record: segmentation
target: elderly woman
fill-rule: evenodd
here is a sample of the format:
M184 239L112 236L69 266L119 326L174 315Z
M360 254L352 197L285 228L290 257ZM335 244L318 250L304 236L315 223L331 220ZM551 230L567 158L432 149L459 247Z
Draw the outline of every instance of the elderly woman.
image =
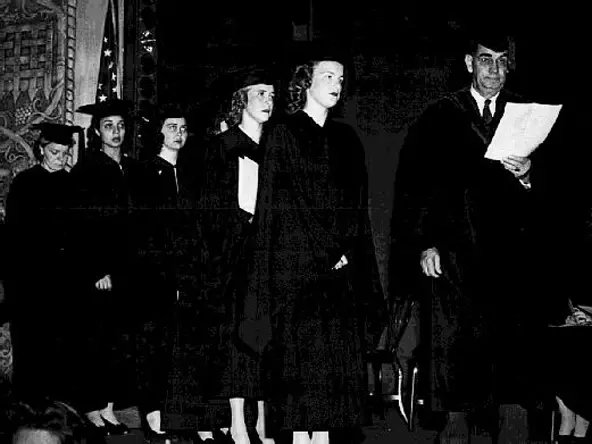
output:
M68 355L63 343L68 334L65 328L71 293L71 286L67 278L72 266L69 230L71 219L70 207L72 184L66 165L74 143L73 134L82 130L78 127L47 123L39 125L41 132L33 148L39 163L35 166L18 174L12 182L7 199L6 227L11 246L11 264L10 277L7 283L9 299L13 309L12 333L14 348L14 387L19 395L27 399L53 395L65 396L64 366ZM53 366L46 366L46 362L55 362Z
M331 432L336 443L352 442L358 436L355 432L362 420L366 391L364 352L368 345L366 333L379 334L381 327L377 321L386 313L386 304L379 280L368 214L367 178L364 150L354 129L331 119L329 113L341 99L345 66L333 56L321 53L296 68L289 86L288 111L291 115L271 129L265 139L265 157L262 167L255 219L254 264L248 278L248 290L239 335L246 346L263 357L269 370L271 402L279 408L279 426L290 434L295 444L311 443L327 444Z

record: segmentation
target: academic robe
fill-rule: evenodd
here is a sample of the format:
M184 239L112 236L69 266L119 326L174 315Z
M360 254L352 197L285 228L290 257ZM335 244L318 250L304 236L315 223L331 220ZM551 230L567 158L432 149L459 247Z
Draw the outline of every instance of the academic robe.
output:
M93 283L110 273L113 279L124 279L125 271L130 252L128 239L129 223L128 214L131 196L139 174L139 162L123 154L120 165L103 152L99 151L93 153L75 165L71 172L76 188L76 197L79 208L80 229L78 234L80 242L79 254L84 261L83 271L86 277Z
M489 128L484 122L468 88L447 95L429 107L410 130L401 154L396 186L397 197L393 213L394 237L393 253L401 267L396 273L400 291L411 292L420 302L422 314L421 357L423 389L433 410L452 411L469 411L501 403L523 403L529 401L529 358L534 342L531 337L541 321L531 311L533 299L533 276L532 205L530 193L500 162L484 159L486 148L502 116L507 102L522 100L505 90L498 96L495 114ZM443 275L438 278L429 278L421 274L420 252L432 247L437 248L440 254Z
M139 163L123 154L120 165L101 151L90 154L74 166L71 173L75 186L76 222L75 245L77 286L80 295L78 309L80 314L77 335L80 339L79 399L74 403L78 410L85 412L103 408L107 402L119 402L120 407L129 402L129 389L134 378L133 370L121 347L126 335L125 327L133 313L133 291L129 272L135 259L129 215L130 199L138 177ZM95 288L95 283L108 274L112 277L112 291L100 291Z
M197 275L198 281L194 290L194 297L182 302L180 348L182 355L180 361L184 368L181 372L194 375L183 383L188 386L183 390L193 400L187 400L204 419L204 423L200 424L200 430L210 430L230 426L230 411L228 399L235 397L246 398L245 412L247 424L254 428L257 414L256 399L263 397L260 380L259 361L237 347L234 339L236 328L236 313L240 308L246 287L246 263L249 253L247 244L252 228L250 219L254 216L239 207L238 191L239 177L239 157L245 157L259 163L263 152L241 129L236 126L212 139L207 145L198 206L199 212L196 236L200 241Z
M182 214L183 206L180 191L181 184L177 176L177 167L158 155L141 163L139 168L138 185L134 186L131 198L130 217L133 236L133 247L135 252L131 274L133 293L129 295L134 301L134 312L127 325L127 331L131 340L125 344L128 348L128 355L133 356L132 362L136 379L136 400L142 415L158 410L164 410L168 386L168 378L171 367L174 342L174 320L179 284L177 277L179 242L183 232Z
M74 351L67 342L69 316L73 295L70 279L73 264L70 232L72 220L70 210L72 187L71 177L67 171L50 172L38 165L18 174L12 182L7 199L6 226L8 244L7 255L11 260L6 262L10 269L6 274L6 285L8 301L12 309L11 327L14 355L14 385L21 396L58 396L62 399L67 394L66 375L69 366L65 361Z
M379 280L369 220L367 185L364 150L354 130L348 126L328 119L322 128L305 113L300 111L274 126L265 139L265 157L260 175L254 243L255 249L238 337L254 352L261 355L265 365L271 404L279 409L274 421L283 430L318 430L345 429L358 426L363 419L367 383L364 353L377 345L370 338L376 339L385 325L386 304ZM339 270L332 269L345 254L348 263Z

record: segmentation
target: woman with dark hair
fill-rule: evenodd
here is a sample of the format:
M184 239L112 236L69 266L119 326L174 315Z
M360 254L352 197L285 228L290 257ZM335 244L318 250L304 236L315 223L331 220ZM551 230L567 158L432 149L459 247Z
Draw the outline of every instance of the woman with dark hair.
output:
M113 409L115 400L123 398L129 386L130 371L125 358L119 355L119 346L130 311L131 291L128 266L134 252L128 240L129 230L129 204L133 186L137 183L138 163L125 154L124 147L127 126L126 121L130 116L131 103L116 99L82 106L78 112L92 115L91 125L89 129L89 152L72 170L77 210L76 255L78 265L75 276L82 294L78 308L80 312L78 329L81 342L81 362L85 369L78 383L80 387L75 407L85 413L98 432L105 435L128 434L128 428L117 420Z
M137 308L132 330L137 346L135 350L139 391L139 410L143 416L147 438L164 440L171 437L162 430L161 414L166 397L169 371L172 363L173 337L172 331L175 307L180 291L179 272L180 244L185 234L183 221L185 182L178 173L178 156L188 139L188 129L184 111L177 106L166 106L160 113L158 123L159 130L156 140L157 154L142 163L140 183L133 197L133 229L137 251L136 277L134 281L134 291L137 296L135 304Z
M327 444L330 433L339 432L336 442L343 443L355 441L363 417L365 396L367 392L366 367L363 356L369 344L368 334L377 338L383 328L380 322L386 313L386 304L379 281L368 211L367 179L364 150L354 130L328 118L329 111L340 101L345 68L335 57L320 55L296 68L288 89L288 117L270 130L264 142L265 152L257 204L254 262L248 278L248 289L239 335L246 346L264 357L270 383L270 402L279 406L279 427L290 433L294 443Z
M78 127L47 123L38 125L41 131L34 148L39 164L18 174L12 182L7 200L6 227L11 245L9 256L11 260L7 284L8 297L13 310L12 329L14 364L13 382L16 393L27 399L52 395L65 395L67 379L63 377L69 348L64 346L67 330L64 323L72 294L70 282L64 277L73 267L70 235L71 217L70 213L72 182L65 166L74 144L73 134L82 130ZM46 366L46 362L56 362L51 366Z
M203 339L205 356L212 356L198 371L201 394L207 402L206 423L198 425L201 439L213 438L216 430L229 427L229 434L237 444L254 443L264 439L263 394L261 389L259 362L257 358L236 347L233 335L236 329L236 312L242 301L246 287L245 274L245 262L249 255L247 240L251 232L256 199L258 166L263 154L259 144L264 126L273 113L275 88L266 70L254 67L235 75L230 110L224 119L229 129L214 137L206 151L200 203L200 238L203 244L201 259L199 317L204 321L198 321L201 331L197 337Z

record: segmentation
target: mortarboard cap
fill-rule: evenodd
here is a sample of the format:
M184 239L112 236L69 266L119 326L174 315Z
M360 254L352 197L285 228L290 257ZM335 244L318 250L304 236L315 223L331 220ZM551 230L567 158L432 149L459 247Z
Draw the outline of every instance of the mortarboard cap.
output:
M108 100L102 102L98 102L91 104L84 105L78 108L77 112L90 115L97 119L112 116L118 116L127 117L131 114L133 106L132 103L126 100L116 99Z
M232 78L231 84L232 93L253 85L263 84L268 85L275 85L276 81L273 74L271 67L255 66L251 66L230 74Z
M158 111L158 118L160 122L164 122L168 118L186 118L187 114L186 110L178 104L174 103L168 103L160 107Z
M472 53L476 50L478 45L483 46L495 52L500 52L509 51L510 46L509 35L505 28L500 25L494 27L492 26L482 27L484 26L473 25L469 30L469 42L468 52Z
M71 146L74 142L73 135L76 133L83 134L84 129L79 126L74 126L45 122L43 122L33 126L32 128L42 130L38 138L48 143L58 143L56 144Z

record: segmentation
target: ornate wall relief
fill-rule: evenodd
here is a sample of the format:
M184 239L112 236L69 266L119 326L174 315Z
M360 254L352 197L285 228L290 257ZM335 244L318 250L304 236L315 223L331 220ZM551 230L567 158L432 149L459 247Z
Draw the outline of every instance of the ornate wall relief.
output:
M135 120L134 135L134 143L132 155L137 158L144 155L146 141L153 137L151 123L157 114L157 74L158 68L157 15L157 0L133 0L125 3L126 22L130 24L125 35L127 55L126 62L126 77L132 81L124 87L124 97L134 103L134 113L142 118Z

